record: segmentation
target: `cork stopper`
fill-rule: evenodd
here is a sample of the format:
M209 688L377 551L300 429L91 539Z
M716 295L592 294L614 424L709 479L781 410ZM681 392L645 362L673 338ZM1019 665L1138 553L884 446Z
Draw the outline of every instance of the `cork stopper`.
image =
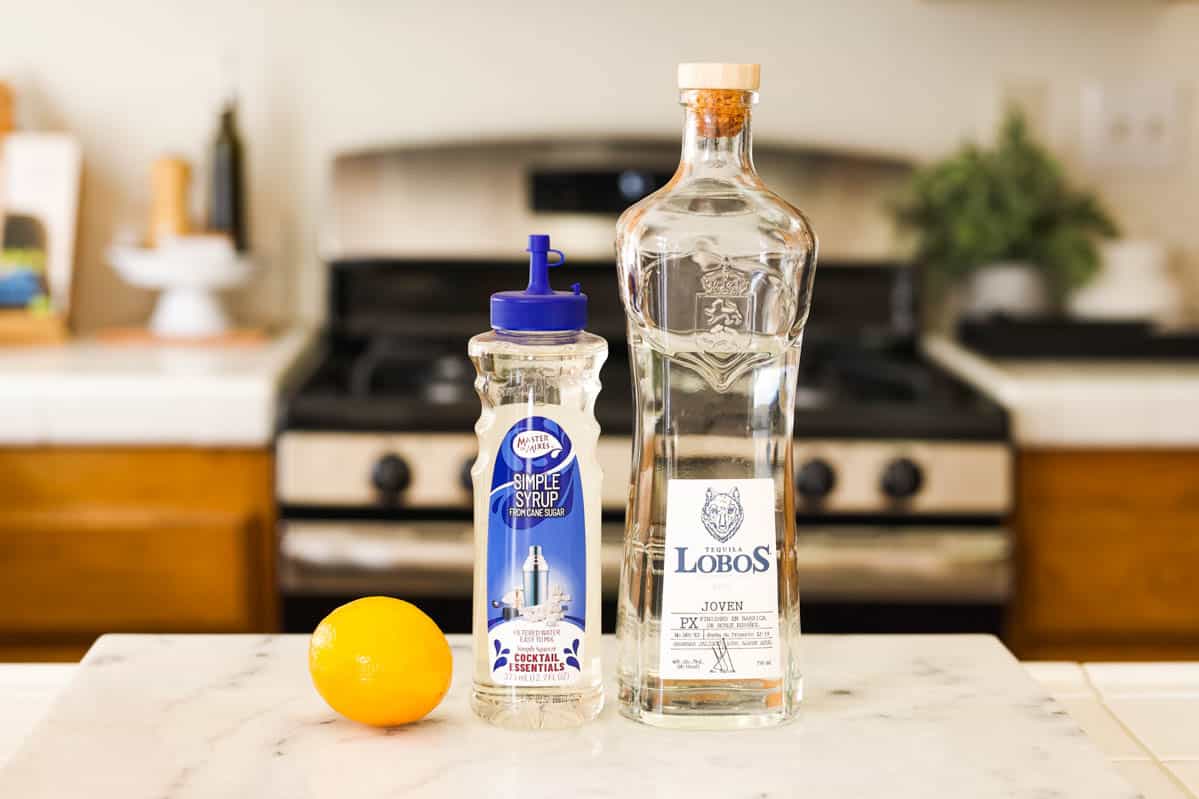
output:
M755 64L693 63L685 63L678 66L678 87L687 93L686 102L695 114L699 135L706 138L735 136L744 128L752 99L745 93L757 91L760 83L760 66Z
M757 91L760 85L760 64L704 63L683 63L678 65L678 88L682 90L691 89L710 89L744 91Z

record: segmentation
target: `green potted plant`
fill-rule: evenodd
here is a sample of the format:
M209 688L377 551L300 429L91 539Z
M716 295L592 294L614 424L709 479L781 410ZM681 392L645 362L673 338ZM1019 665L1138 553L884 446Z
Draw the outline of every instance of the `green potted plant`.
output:
M924 268L935 296L954 285L967 283L966 312L978 314L993 312L1029 315L1061 307L1070 292L1088 281L1100 268L1096 239L1117 235L1116 225L1094 195L1069 188L1059 163L1029 135L1023 115L1014 109L1007 114L994 147L988 150L969 143L947 158L916 171L895 211L900 227L915 232L915 258Z

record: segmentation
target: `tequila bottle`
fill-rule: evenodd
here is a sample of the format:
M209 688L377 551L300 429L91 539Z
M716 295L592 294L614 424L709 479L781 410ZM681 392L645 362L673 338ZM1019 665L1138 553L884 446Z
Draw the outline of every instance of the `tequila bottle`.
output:
M669 184L626 210L618 222L616 241L621 295L627 313L636 413L632 474L618 606L619 700L622 714L654 725L682 727L758 727L781 723L795 716L803 693L798 648L800 630L792 472L792 420L800 343L809 308L817 241L802 213L766 188L755 170L751 156L750 111L757 98L758 65L684 64L679 67L680 97L685 113L681 163Z

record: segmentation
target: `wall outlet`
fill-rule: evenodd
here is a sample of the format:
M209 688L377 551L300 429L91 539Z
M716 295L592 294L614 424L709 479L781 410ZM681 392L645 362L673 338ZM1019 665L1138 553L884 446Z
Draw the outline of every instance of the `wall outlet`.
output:
M1184 123L1181 92L1176 84L1156 81L1124 84L1095 83L1084 86L1082 93L1081 120L1081 135L1084 159L1093 166L1107 168L1142 169L1166 169L1176 167L1181 158Z

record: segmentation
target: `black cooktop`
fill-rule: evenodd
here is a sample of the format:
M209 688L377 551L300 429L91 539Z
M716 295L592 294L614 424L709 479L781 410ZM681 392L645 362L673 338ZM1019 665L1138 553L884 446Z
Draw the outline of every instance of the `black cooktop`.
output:
M1147 321L1125 320L1084 320L1054 317L1023 319L998 316L962 319L957 328L958 338L967 347L990 357L1019 359L1138 360L1199 360L1199 331L1166 329Z
M924 358L910 338L872 343L854 338L805 341L796 399L795 434L801 438L842 438L992 440L1007 438L1007 416L1001 408ZM465 339L376 335L365 339L327 337L323 359L284 403L281 427L289 430L471 432L479 413L479 402L473 387L474 371L465 353ZM614 342L613 350L600 375L603 386L595 412L606 434L629 434L632 428L632 392L628 361L621 342Z

